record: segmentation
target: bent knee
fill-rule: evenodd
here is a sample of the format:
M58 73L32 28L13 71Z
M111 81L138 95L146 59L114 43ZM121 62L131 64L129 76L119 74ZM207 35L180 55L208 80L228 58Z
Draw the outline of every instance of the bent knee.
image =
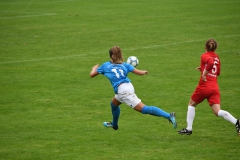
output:
M218 116L218 112L214 112L215 116Z

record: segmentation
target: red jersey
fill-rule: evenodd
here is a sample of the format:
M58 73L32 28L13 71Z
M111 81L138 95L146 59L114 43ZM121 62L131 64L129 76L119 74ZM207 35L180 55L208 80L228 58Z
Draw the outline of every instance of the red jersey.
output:
M209 103L210 107L211 106L214 104L220 104L220 94L218 85L217 80L217 78L220 74L220 60L217 54L213 52L205 52L201 57L201 65L200 63L201 69L200 68L201 73L200 80L198 85L191 97L192 100L197 103L201 103L204 99L207 99ZM205 83L202 79L202 75L204 70L208 70L208 74L206 76L207 81Z
M200 77L199 85L203 85L204 84L208 85L208 84L212 85L213 83L217 84L217 76L221 75L220 74L220 61L219 56L215 53L211 51L209 52L205 52L205 53L201 55L201 65L200 63L201 69L201 75L202 75L204 70L207 70L209 72L206 76L207 80L206 82L203 82L201 76Z

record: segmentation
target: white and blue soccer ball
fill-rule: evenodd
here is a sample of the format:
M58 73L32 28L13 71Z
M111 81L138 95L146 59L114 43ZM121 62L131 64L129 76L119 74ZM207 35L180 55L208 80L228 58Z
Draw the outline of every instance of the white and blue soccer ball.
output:
M139 65L139 61L137 57L135 56L130 56L129 58L128 56L127 63L135 67Z

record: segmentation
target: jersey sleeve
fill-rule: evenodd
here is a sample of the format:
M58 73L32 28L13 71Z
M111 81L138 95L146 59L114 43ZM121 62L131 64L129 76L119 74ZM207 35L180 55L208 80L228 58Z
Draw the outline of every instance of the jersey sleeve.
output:
M213 68L214 62L213 58L211 57L207 59L206 66L206 70L209 71Z
M127 63L124 63L124 65L130 73L131 72L134 70L134 67L131 65Z
M97 71L99 74L103 74L104 72L104 64L102 64L102 65L98 67Z

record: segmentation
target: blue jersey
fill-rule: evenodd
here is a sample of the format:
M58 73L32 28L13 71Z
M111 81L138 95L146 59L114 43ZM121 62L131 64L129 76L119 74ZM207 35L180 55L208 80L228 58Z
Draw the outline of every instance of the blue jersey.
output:
M102 74L108 78L113 88L115 93L117 94L118 92L118 86L122 83L127 83L132 81L127 77L128 73L133 71L134 69L134 67L129 64L124 62L125 63L119 64L114 64L109 61L104 63L97 69L97 72L100 74Z

